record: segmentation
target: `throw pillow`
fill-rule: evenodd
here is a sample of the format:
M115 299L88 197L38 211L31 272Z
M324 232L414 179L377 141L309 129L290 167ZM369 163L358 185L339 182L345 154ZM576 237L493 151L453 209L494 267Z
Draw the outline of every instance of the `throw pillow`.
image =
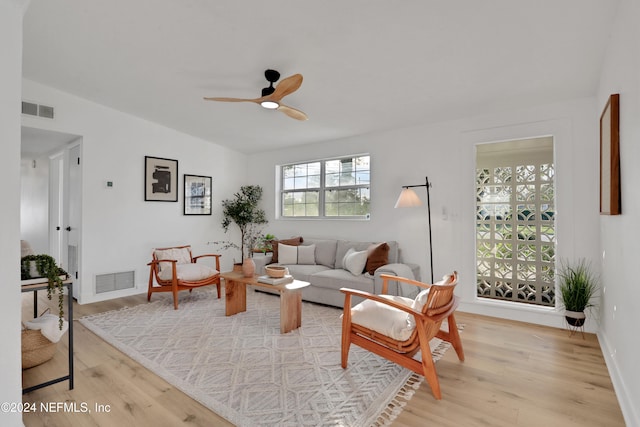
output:
M279 259L278 263L280 264L287 265L298 264L298 254L297 247L280 243L278 245Z
M278 242L286 245L296 246L300 245L303 241L303 237L295 237L290 239L278 240L273 240L269 242L272 246L273 253L272 258L272 263L279 263Z
M346 253L343 259L343 266L352 274L356 276L363 274L366 263L367 257L367 251L356 251L351 247Z
M431 287L427 288L428 289L423 289L415 298L411 305L411 308L419 312L423 312L424 307L428 300L429 294ZM447 284L449 281L450 276L444 276L442 280L433 284L432 286L435 286ZM412 314L407 316L407 321L411 327L415 327L415 320Z
M376 269L384 265L388 264L390 246L385 242L375 246L370 250L368 250L368 256L366 262L365 270L370 274L373 275Z
M187 264L191 263L191 255L190 250L187 246L183 248L171 248L160 250L155 250L156 259L161 260L176 260L178 265L183 264ZM158 264L159 268L159 273L162 278L167 276L167 273L169 276L169 280L172 276L172 264L167 262L163 262Z
M316 244L310 245L303 245L297 246L297 264L314 265L316 264L315 259L315 254Z

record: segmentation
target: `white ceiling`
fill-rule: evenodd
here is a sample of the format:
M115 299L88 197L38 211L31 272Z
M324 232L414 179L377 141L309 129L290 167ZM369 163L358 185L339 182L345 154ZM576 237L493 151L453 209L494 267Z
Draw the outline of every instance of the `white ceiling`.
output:
M247 0L225 1L203 0L32 0L24 21L24 77L167 126L245 152L260 151L469 116L477 114L594 95L618 0L547 0L525 1L503 0L316 0ZM301 89L284 99L284 103L308 113L309 120L304 123L251 103L222 103L202 101L203 96L256 98L267 84L262 72L273 67L285 77L298 72L305 76Z

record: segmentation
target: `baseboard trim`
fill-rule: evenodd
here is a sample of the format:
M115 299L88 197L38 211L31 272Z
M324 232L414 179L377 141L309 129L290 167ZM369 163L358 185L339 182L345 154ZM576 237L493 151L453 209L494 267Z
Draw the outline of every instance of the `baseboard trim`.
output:
M619 370L617 362L613 354L613 350L609 342L606 337L602 332L598 332L597 336L614 389L625 421L625 424L629 426L640 426L640 415L637 411L636 405L633 404L622 374Z

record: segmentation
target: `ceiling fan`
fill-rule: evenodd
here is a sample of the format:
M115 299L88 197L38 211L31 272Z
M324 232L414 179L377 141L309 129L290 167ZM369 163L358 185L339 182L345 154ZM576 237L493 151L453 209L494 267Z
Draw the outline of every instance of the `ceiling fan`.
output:
M284 79L274 88L274 84L280 77L280 72L269 69L265 71L265 78L271 84L267 87L262 89L262 96L254 99L215 97L204 97L205 100L227 102L252 102L258 104L267 109L276 109L293 118L299 120L308 120L307 115L303 112L294 108L285 105L280 102L284 97L298 90L302 83L303 78L301 74L295 74Z

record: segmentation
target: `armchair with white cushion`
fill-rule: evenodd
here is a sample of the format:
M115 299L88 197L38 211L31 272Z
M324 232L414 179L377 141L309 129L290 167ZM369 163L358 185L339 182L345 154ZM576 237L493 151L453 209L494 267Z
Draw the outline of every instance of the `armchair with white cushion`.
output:
M173 292L174 309L178 310L178 291L187 290L191 292L193 288L211 285L216 285L218 299L220 299L221 288L220 281L220 254L209 254L193 257L190 245L154 249L152 256L152 261L147 264L150 268L148 288L148 302L154 292ZM215 269L196 261L205 257L215 257Z
M455 350L460 361L464 361L464 354L454 315L459 302L454 293L458 274L454 272L435 284L428 284L405 278L382 274L383 283L382 294L376 295L352 289L342 288L345 298L342 319L342 332L341 363L343 368L347 367L349 348L352 343L413 371L426 378L436 399L441 399L440 386L431 353L429 342L435 337L451 343ZM415 299L386 294L390 280L416 286L421 289ZM351 309L351 300L354 295L365 299ZM448 327L446 331L439 329L446 318ZM413 358L420 351L420 360Z

